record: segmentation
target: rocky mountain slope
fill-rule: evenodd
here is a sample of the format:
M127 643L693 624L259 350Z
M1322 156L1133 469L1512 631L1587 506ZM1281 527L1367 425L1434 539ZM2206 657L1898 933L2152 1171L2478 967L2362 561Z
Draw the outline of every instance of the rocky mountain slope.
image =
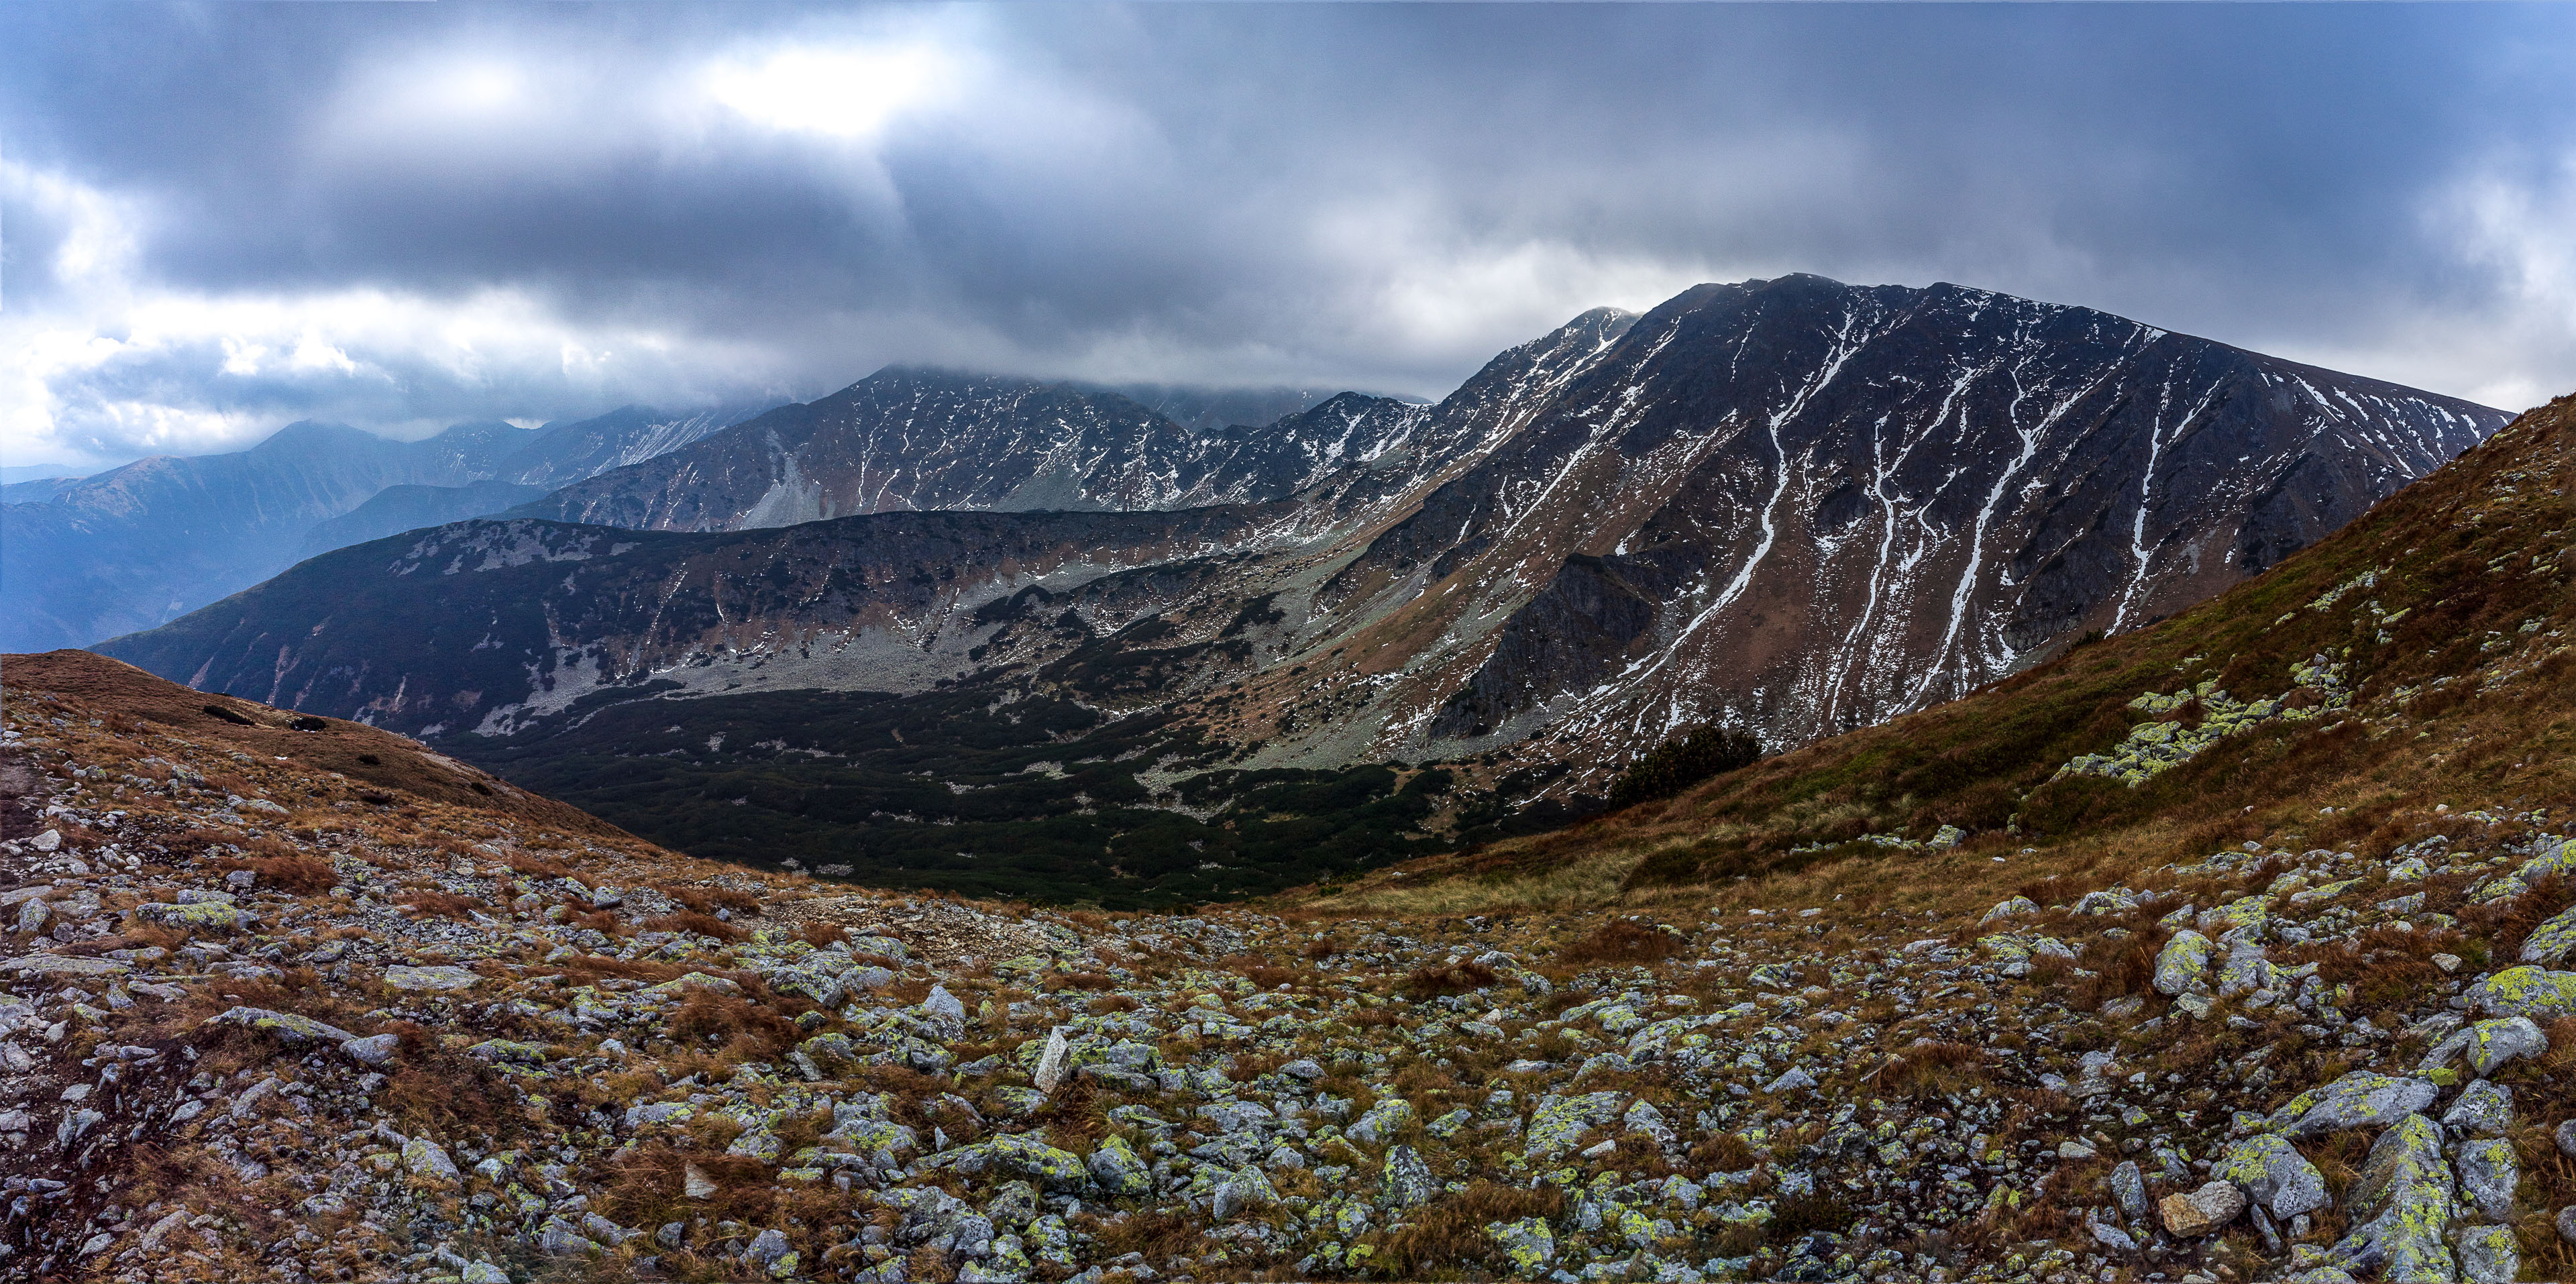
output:
M1401 437L1407 406L1387 399L1378 415L1356 408L1330 418L1331 434L1301 429L1308 416L1291 415L1266 432L1187 429L1125 396L1097 387L891 366L825 399L778 408L682 450L573 485L512 515L653 530L740 530L895 510L1144 511L1277 499L1313 483L1343 458L1368 458Z
M2568 576L2576 397L2541 408L2318 546L2168 622L2087 645L1971 698L1817 744L1573 830L1407 865L1294 899L1296 914L1515 921L1583 911L1708 920L1810 937L1837 979L1808 998L1842 1009L1855 966L1837 923L1886 922L1871 961L1930 960L1957 1008L1947 1031L1922 1008L1906 1018L1936 1042L1889 1049L1896 1065L1940 1059L1990 1077L2029 1053L2013 1040L2034 1014L2057 1021L2045 1044L2087 1066L2030 1107L2079 1122L2075 1149L2039 1193L2009 1189L2011 1149L1976 1142L1943 1174L1965 1217L1909 1267L1979 1265L2041 1225L2081 1255L2080 1273L2167 1271L2178 1248L2244 1278L2559 1279L2576 1269L2576 1077L2576 874L2565 809L2576 784L2576 664ZM1842 1087L1816 1073L1849 1113L1884 1075Z
M1236 853L1172 867L1213 840L1203 827L1278 770L1310 785L1368 767L1434 761L1460 790L1427 811L1414 839L1448 842L1571 816L1633 756L1699 721L1751 726L1776 748L1934 703L2032 663L2089 631L2133 629L2269 566L2489 431L2501 414L2069 309L1960 289L1854 288L1806 277L1692 290L1644 317L1603 310L1502 355L1436 407L1345 394L1256 432L1188 433L1124 399L1072 387L896 370L547 497L537 508L615 525L688 528L633 536L533 521L471 526L335 554L159 631L112 642L109 652L189 683L428 736L700 853L853 864L871 876L983 891L1009 886L992 849L1056 850L1035 835L1114 799L1139 807L1080 830L1076 865L1135 870L1121 847L1154 833L1156 884L1182 896L1263 889ZM767 528L795 513L932 505L979 510L936 522L894 512ZM783 723L772 693L795 689L867 716ZM742 823L704 829L679 802L721 782ZM1041 735L1008 707L1022 699L1088 712ZM1110 764L1076 784L1016 773L1096 759ZM1341 868L1290 860L1271 888ZM1375 829L1356 851L1383 858L1406 848ZM1001 511L1037 504L1156 513ZM1224 495L1263 502L1159 511ZM963 843L948 825L1003 825ZM970 735L954 712L1002 720ZM1108 901L1145 892L1114 874Z
M1647 1280L2564 1279L2576 1213L2576 887L2566 578L2576 398L2535 413L2341 533L2173 620L2081 646L1976 696L1817 744L1573 830L1352 876L1257 905L1123 916L893 895L678 858L375 728L185 690L89 655L11 656L0 834L13 957L0 962L0 1139L9 1262L37 1279L1168 1281L1253 1278Z

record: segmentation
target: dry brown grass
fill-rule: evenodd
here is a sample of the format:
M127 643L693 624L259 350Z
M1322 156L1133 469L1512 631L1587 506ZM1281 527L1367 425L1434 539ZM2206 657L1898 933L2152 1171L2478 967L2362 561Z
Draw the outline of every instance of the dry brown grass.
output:
M1376 1249L1367 1266L1368 1274L1379 1278L1413 1280L1443 1277L1466 1263L1501 1262L1494 1241L1483 1230L1488 1223L1528 1217L1558 1218L1565 1212L1566 1194L1553 1186L1534 1190L1476 1181L1460 1192L1408 1213L1402 1227L1363 1238Z
M1605 921L1589 935L1561 950L1556 957L1560 963L1571 966L1652 964L1674 956L1686 949L1686 943L1677 935L1627 917L1614 917Z
M404 893L396 902L399 906L417 917L439 917L461 919L467 917L470 911L483 908L485 903L478 898L449 892L424 889Z
M1988 1082L1982 1049L1962 1043L1934 1041L1906 1047L1877 1078L1880 1090L1896 1096L1924 1098L1963 1092Z
M728 922L695 910L683 910L642 921L639 925L642 930L693 933L724 942L733 942L747 939L748 933Z
M720 909L735 915L758 915L763 909L760 899L753 893L739 889L701 886L697 887L666 887L661 890L691 911L710 916Z
M1486 989L1498 983L1500 978L1491 967L1471 960L1452 963L1430 963L1417 967L1406 975L1398 988L1415 999L1447 994L1467 993Z

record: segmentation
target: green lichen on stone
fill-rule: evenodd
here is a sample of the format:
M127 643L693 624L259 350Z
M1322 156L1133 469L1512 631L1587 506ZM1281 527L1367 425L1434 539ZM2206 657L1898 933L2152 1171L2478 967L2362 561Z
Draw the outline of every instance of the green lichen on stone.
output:
M2119 746L2107 754L2081 754L2061 768L2054 778L2095 775L2134 785L2187 761L2227 737L2272 721L2305 721L2350 707L2351 693L2343 684L2343 666L2318 656L2292 667L2294 688L2313 692L2320 698L2303 708L2288 707L2285 696L2242 702L2217 687L2214 678L2171 693L2144 693L2128 702L2128 707L2155 718L2197 701L2202 711L2202 721L2189 727L2177 722L2147 721L2131 728Z

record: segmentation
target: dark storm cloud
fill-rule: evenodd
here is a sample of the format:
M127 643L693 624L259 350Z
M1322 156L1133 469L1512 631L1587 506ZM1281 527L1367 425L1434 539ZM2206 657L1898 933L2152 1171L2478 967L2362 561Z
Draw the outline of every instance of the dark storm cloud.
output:
M0 391L9 445L109 453L247 434L302 413L413 427L466 416L576 414L616 401L815 394L894 359L1113 377L1333 383L1437 394L1493 352L1599 301L1644 306L1696 280L1806 270L1857 280L1958 281L2073 303L2473 396L2537 396L2576 376L2571 108L2553 91L2576 25L2562 7L1184 6L919 9L647 6L483 8L442 6L15 7L0 23L0 107L9 123L10 311L0 328L31 374Z

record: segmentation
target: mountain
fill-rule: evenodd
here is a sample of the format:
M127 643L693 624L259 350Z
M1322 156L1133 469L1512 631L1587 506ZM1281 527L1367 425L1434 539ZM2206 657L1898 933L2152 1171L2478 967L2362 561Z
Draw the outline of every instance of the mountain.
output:
M631 468L598 467L595 480L513 514L664 530L736 529L875 512L947 509L1154 510L1279 498L1315 481L1346 451L1356 458L1382 448L1418 410L1394 399L1296 389L1061 383L897 365L812 404L778 407L684 453L676 442L652 452L655 462ZM1329 440L1279 429L1310 420Z
M1320 479L1342 450L1358 457L1378 448L1418 410L1388 399L1366 399L1339 417L1333 446L1235 428L1194 432L1118 393L1076 385L910 367L890 367L817 402L778 408L679 450L572 485L511 515L654 530L735 530L890 511L989 510L1145 511L1275 499Z
M280 697L369 689L405 718L481 708L464 690L412 691L366 669L470 656L474 683L508 680L535 627L582 646L701 643L702 659L589 687L497 750L590 757L594 793L705 847L941 885L1073 868L1113 900L1236 889L1286 866L1334 875L1263 902L1138 915L906 895L684 859L496 776L374 727L182 688L86 653L1 657L0 883L11 887L8 991L14 1259L34 1278L303 1278L419 1263L422 1277L811 1278L1075 1278L1974 1280L2502 1280L2570 1277L2559 1221L2576 1188L2551 1133L2576 1110L2567 1072L2576 1025L2576 641L2575 397L2535 410L2352 522L2169 618L2074 642L1965 698L1797 748L1578 826L1371 869L1334 867L1418 812L1444 772L1388 763L1339 775L1238 767L1157 704L1170 676L1230 647L1265 655L1292 613L1256 599L1199 642L1163 611L1100 636L1108 605L1201 594L1228 567L1284 576L1306 545L1276 532L1308 504L1374 512L1367 487L1253 507L1152 514L885 513L777 530L642 533L511 520L414 533L319 559L365 600L302 602L326 641L295 654ZM1048 637L1070 648L1014 683L989 674L910 695L749 689L814 645L779 628L798 608L893 622L996 582L1022 586L949 623L1008 651ZM346 622L402 610L374 639L441 624L446 635L378 658ZM245 595L283 622L288 577ZM220 655L301 640L241 633Z
M745 411L704 410L671 415L632 405L590 419L551 423L533 432L495 421L456 425L425 441L401 443L337 425L292 424L248 451L218 456L148 459L89 478L25 480L0 491L1 571L12 595L13 617L0 628L0 646L35 647L80 644L164 620L265 578L310 554L416 527L482 516L540 497L555 487L689 443L746 415Z
M316 523L306 531L298 555L307 557L409 530L444 525L490 514L542 497L550 488L484 478L460 486L390 485L348 513Z
M1641 896L1765 877L1787 885L1912 883L1924 868L2006 889L2056 859L2099 861L2103 881L2212 846L2381 849L2447 834L2453 860L2545 821L2576 787L2566 712L2576 701L2576 609L2566 532L2576 521L2566 482L2576 473L2576 395L2537 409L2323 541L2167 620L2083 643L1969 697L1794 749L1659 802L1650 802L1556 834L1500 842L1457 864L1409 867L1404 889L1456 875L1499 904L1511 901L1513 880L1576 866L1618 871L1611 882ZM1970 869L1926 846L1947 825Z
M674 451L760 412L758 408L704 409L673 414L630 404L589 419L548 423L530 441L499 464L496 480L551 489Z
M1797 277L1691 290L1642 316L1601 309L1499 357L1435 407L1344 395L1254 433L1191 434L1129 402L1055 385L897 369L554 494L532 508L644 532L526 520L472 524L333 553L208 611L103 649L190 684L426 734L666 841L681 842L693 790L725 787L744 804L689 849L756 859L843 849L873 876L998 890L1019 876L1067 879L1137 903L1211 890L1244 892L1581 813L1628 762L1681 728L1712 720L1752 730L1776 750L1936 704L2042 661L2088 633L2129 631L2264 571L2493 430L2501 412L2161 331L2104 314L1958 288L1856 287ZM1384 803L1338 846L1245 837L1261 790L1288 782ZM975 512L873 514L771 528L788 513L938 505ZM1222 847L1199 871L1122 857ZM1046 851L1065 850L1006 870L979 850ZM1179 509L1209 495L1260 501ZM948 827L987 824L972 848Z
M290 566L310 525L354 508L391 484L453 485L483 475L524 444L530 433L499 422L459 424L423 441L397 442L349 427L304 421L287 426L247 451L213 456L145 459L80 481L38 502L12 502L0 508L0 581L5 581L11 608L0 624L0 647L19 649L80 644L166 621Z

